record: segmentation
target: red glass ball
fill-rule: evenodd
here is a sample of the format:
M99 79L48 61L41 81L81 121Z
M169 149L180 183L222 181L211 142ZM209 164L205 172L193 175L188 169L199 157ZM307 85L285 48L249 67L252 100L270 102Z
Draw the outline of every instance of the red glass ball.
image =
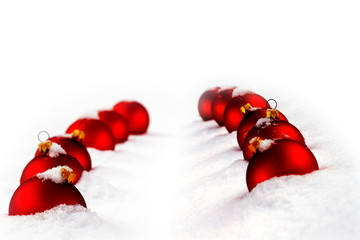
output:
M270 107L266 99L259 95L254 93L246 93L232 98L227 104L224 111L224 116L223 118L224 124L229 133L230 133L237 130L240 123L243 118L247 113L248 112L247 110L244 114L241 110L241 106L242 107L247 104L250 104L252 108L253 107L266 108Z
M318 164L315 157L306 145L290 139L283 139L279 140L275 140L275 143L271 145L268 149L262 152L257 152L253 157L249 163L246 174L246 179L248 190L250 191L258 184L274 177L289 175L303 175L319 169Z
M99 111L98 114L99 118L102 122L106 123L111 130L115 139L116 143L121 143L125 142L128 138L129 133L128 130L127 122L124 117L117 113L118 112L107 110L109 111Z
M300 131L293 125L286 121L269 119L270 120L262 125L258 126L254 126L247 134L244 143L243 153L244 159L249 160L253 157L254 153L246 146L249 146L252 139L258 137L261 139L269 139L273 140L286 139L291 139L303 144L305 144L304 138Z
M25 167L23 171L21 176L20 181L21 184L28 180L28 179L32 178L36 176L36 174L44 172L49 169L59 166L67 166L71 168L74 172L76 174L74 179L73 184L77 183L81 176L83 171L83 167L81 165L78 161L78 160L71 156L66 154L61 154L57 157L55 158L48 156L45 154L36 157L31 160Z
M9 207L9 215L27 215L34 214L39 212L43 212L61 204L72 205L80 205L86 208L86 203L83 197L76 187L69 183L57 184L49 180L42 180L35 177L30 179L19 186L14 193L11 199Z
M240 123L237 130L237 141L239 146L241 150L243 150L244 140L248 132L257 122L260 118L265 118L267 115L267 111L272 109L263 108L261 109L256 109L246 114ZM288 121L286 117L279 111L278 110L279 115L278 120Z
M138 102L134 101L121 101L114 106L113 109L115 111L126 119L128 126L129 135L130 134L142 134L146 133L147 130L149 125L150 120L149 115L146 109L143 105Z
M72 138L57 136L49 138L48 140L50 141L58 144L64 149L67 154L73 157L78 160L78 161L82 166L84 170L88 171L91 169L92 165L90 154L88 152L86 148L83 144ZM38 149L35 154L35 156L43 155L45 153L41 153Z
M97 119L79 119L69 126L65 133L73 133L75 129L81 130L85 133L85 137L81 142L87 147L95 148L99 150L114 150L115 146L115 140L111 130L105 123Z
M214 99L214 98L219 91L220 87L215 87L215 88L207 90L201 95L199 100L198 103L198 109L200 117L204 120L202 121L206 121L214 119L212 111L212 103Z
M215 96L212 103L212 112L214 119L220 127L224 125L223 119L225 108L227 104L231 99L234 88L227 88L229 89L220 90Z

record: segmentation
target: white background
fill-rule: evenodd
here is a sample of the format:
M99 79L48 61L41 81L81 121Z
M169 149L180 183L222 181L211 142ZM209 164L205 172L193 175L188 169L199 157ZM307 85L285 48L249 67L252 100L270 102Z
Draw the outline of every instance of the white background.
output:
M1 200L0 211L5 226L14 224L6 220L7 208L12 192L16 189L22 168L31 158L38 141L36 137L39 131L46 130L54 135L63 133L69 124L84 113L112 107L118 101L125 99L134 99L143 103L149 110L151 117L150 136L157 136L160 145L156 151L151 151L151 137L147 146L151 158L174 161L179 158L175 153L186 147L177 134L192 126L197 119L197 100L203 91L214 86L245 86L269 98L277 99L280 111L282 106L294 116L293 120L307 129L321 130L322 137L331 140L326 150L343 157L339 162L354 162L353 169L359 165L356 158L359 132L359 113L358 84L360 77L360 6L358 1L210 1L0 1L0 97L1 115L0 130L1 192L5 197ZM156 165L156 171L166 173L174 164ZM166 195L159 188L154 202ZM172 175L166 174L157 180L168 182ZM306 137L311 139L315 133L308 130ZM165 142L164 151L159 150ZM175 141L174 146L168 141Z

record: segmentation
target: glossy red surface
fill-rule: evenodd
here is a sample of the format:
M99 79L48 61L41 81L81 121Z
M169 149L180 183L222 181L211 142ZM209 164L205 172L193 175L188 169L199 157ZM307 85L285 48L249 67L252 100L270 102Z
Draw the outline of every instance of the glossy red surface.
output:
M95 148L99 150L114 150L115 146L115 140L111 130L105 123L99 120L95 119L79 119L70 125L66 132L67 133L73 133L74 130L78 129L84 131L85 136L82 142L86 147L90 147Z
M254 93L247 93L242 95L234 97L228 102L225 108L224 112L224 116L223 118L224 124L229 133L230 133L237 130L240 123L243 118L247 113L243 113L240 108L246 104L250 104L253 108L257 107L264 108L270 107L266 99L259 95Z
M268 124L272 124L270 125L257 127L255 126L249 131L245 139L243 153L244 159L249 160L253 157L254 153L246 146L250 145L250 141L255 137L259 137L261 139L270 139L274 140L281 139L291 139L299 142L305 144L304 138L300 131L293 125L286 121L278 120L273 120Z
M281 140L276 140L274 144L267 150L262 152L257 152L253 157L249 163L246 174L246 179L248 190L251 191L258 184L274 177L289 175L303 175L319 169L319 167L315 157L306 145L290 139L283 139Z
M127 123L127 122L124 117L117 113L117 112L108 110L110 111L99 111L98 114L99 118L102 122L106 123L111 130L115 139L116 143L121 143L125 142L128 138L129 134Z
M86 208L86 203L83 197L76 187L69 183L57 184L49 180L44 181L39 179L35 177L30 179L19 186L14 193L11 199L9 207L9 215L28 215L37 213L45 211L50 209L61 204L74 205L78 204Z
M88 171L92 168L91 158L85 146L81 143L72 138L56 136L49 139L48 138L49 141L54 142L58 144L64 149L67 154L77 159L78 161L82 166L84 170ZM35 154L35 156L43 155L44 153L40 153L38 149Z
M36 174L44 172L49 169L59 166L67 166L71 168L75 173L76 174L74 179L73 184L76 184L80 178L82 174L83 170L83 168L79 162L73 157L69 155L60 154L57 158L53 158L46 155L40 155L32 159L25 167L22 173L20 180L21 185L23 183L29 179L35 177Z
M216 88L205 91L200 97L199 101L198 102L198 110L199 114L204 121L206 121L214 119L212 111L212 103L214 99L214 98L219 91L219 89L221 88L217 87Z
M216 121L219 126L223 126L224 124L223 119L225 108L228 102L232 99L232 95L234 88L229 88L227 89L226 89L219 91L219 93L215 95L215 96L212 103L212 113L215 121Z
M243 148L244 140L248 132L253 127L254 127L257 122L260 118L265 118L266 116L267 108L262 108L264 109L257 109L253 111L251 111L243 118L238 127L237 132L237 139L239 147L243 150ZM279 120L288 121L286 117L279 111Z
M113 109L115 111L126 119L128 127L129 134L145 134L149 126L150 118L148 112L144 106L138 102L134 101L121 101L114 106Z

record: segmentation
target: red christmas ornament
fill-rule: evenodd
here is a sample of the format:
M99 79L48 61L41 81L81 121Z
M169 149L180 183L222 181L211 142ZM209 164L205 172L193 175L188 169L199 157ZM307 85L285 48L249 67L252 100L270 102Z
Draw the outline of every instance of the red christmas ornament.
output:
M128 132L128 128L127 123L124 117L117 113L117 112L108 110L110 111L99 111L98 114L99 119L103 122L106 123L111 130L115 139L116 143L121 143L125 142L128 138L129 133Z
M225 108L227 104L231 99L232 98L232 94L235 88L233 86L232 88L222 89L224 90L219 90L219 91L215 96L212 103L212 112L214 119L220 127L224 125L223 119Z
M73 157L78 160L79 164L80 163L84 170L88 171L90 170L92 165L91 160L91 158L85 146L74 138L58 136L56 136L48 139L48 141L53 142L58 144L64 149L67 154ZM44 154L44 152L42 152L38 149L35 154L35 156L38 156Z
M29 215L41 212L43 212L61 204L72 205L80 205L86 208L86 204L83 197L76 187L71 184L66 182L64 183L58 184L50 180L44 180L34 177L25 182L18 187L14 193L11 199L9 207L9 215Z
M279 120L275 120L270 118L263 118L258 120L257 124L247 133L244 143L243 154L245 160L250 160L253 156L258 150L259 144L261 140L266 139L276 140L283 139L291 139L299 142L305 144L304 138L299 130L293 125L286 121Z
M287 175L303 175L319 169L318 164L315 157L306 145L290 139L282 139L280 140L268 140L273 144L267 144L267 149L257 152L253 157L249 163L246 174L246 179L248 190L251 191L257 184L272 178Z
M35 177L39 173L45 172L47 170L60 166L68 166L74 171L75 175L72 181L73 184L76 184L82 175L83 169L81 165L78 160L71 156L66 154L60 154L56 157L52 157L47 154L43 154L45 155L40 155L32 159L25 167L22 173L20 180L21 184L31 178Z
M121 101L114 106L113 109L115 111L126 119L128 126L129 135L130 134L145 134L148 128L150 119L149 115L146 109L143 105L138 102L134 101Z
M105 123L97 119L79 119L69 126L65 133L71 133L75 136L82 140L82 142L86 147L90 147L95 148L99 150L115 150L115 140L111 130Z
M237 138L238 144L241 150L243 150L244 140L248 132L257 122L260 118L264 118L269 117L278 120L288 121L286 117L279 111L275 109L271 109L264 108L260 109L255 109L248 112L244 117L240 123L237 130Z
M198 103L198 108L199 114L203 120L204 121L206 121L214 119L212 111L212 103L214 99L214 98L219 91L220 89L220 87L215 87L215 88L207 90L201 95L199 100Z
M224 111L224 124L229 133L237 130L240 123L244 116L249 112L251 108L266 108L270 107L266 99L259 95L254 93L247 92L237 96L233 97L227 104Z

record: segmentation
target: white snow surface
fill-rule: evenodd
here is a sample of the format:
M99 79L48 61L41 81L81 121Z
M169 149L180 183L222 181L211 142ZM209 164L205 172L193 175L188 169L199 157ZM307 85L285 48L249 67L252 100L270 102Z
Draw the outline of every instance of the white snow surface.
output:
M260 128L264 128L270 125L271 125L272 121L272 119L270 118L261 118L259 119L258 119L255 125L256 127Z
M248 87L239 87L235 88L232 94L232 97L240 96L248 93L252 93L253 92L249 90Z
M52 142L49 150L48 155L49 157L56 158L61 154L67 154L65 150L58 144L54 142Z
M73 172L73 168L72 170L69 166L58 166L53 168L52 168L45 171L41 173L36 174L36 177L43 180L50 180L54 182L55 183L59 184L64 182L64 180L61 173L62 169L64 169L70 172Z
M359 130L353 119L360 119L357 103L360 59L359 1L337 1L306 0L302 1L196 1L55 1L36 0L32 1L0 1L0 8L0 102L3 115L0 121L0 155L2 171L0 175L0 239L360 239L360 168L358 146ZM149 110L151 122L148 134L130 137L126 143L117 145L115 151L101 151L89 149L93 162L93 170L84 173L76 186L83 195L88 207L74 206L60 206L45 212L30 216L7 216L10 198L18 186L22 170L33 157L38 143L37 134L43 129L54 135L63 134L69 125L84 113L101 109L110 109L122 99L134 99L141 102ZM266 99L275 98L278 104L277 108L300 130L308 146L318 160L320 170L304 176L290 176L275 178L258 185L250 194L247 190L245 176L248 163L243 158L236 141L236 132L228 134L225 128L219 128L214 121L202 122L197 113L197 101L204 91L215 86L241 86L245 84Z
M265 139L261 141L260 140L259 147L259 151L261 152L265 151L271 147L275 142L274 140L270 139Z

